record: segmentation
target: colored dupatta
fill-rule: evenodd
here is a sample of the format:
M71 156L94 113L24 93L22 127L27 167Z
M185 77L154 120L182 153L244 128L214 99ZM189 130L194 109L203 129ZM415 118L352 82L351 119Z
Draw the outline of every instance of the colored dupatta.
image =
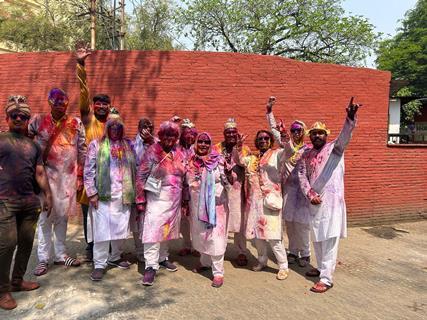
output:
M111 180L110 171L111 149L110 140L108 136L108 128L114 123L123 124L119 119L112 119L106 122L106 133L99 143L99 149L97 157L97 187L99 199L102 201L111 201ZM119 150L117 155L120 168L123 174L122 183L122 198L124 204L131 204L135 202L135 171L136 165L135 156L129 141L125 139L121 139L119 146Z
M203 135L207 136L211 142L211 146L209 152L206 156L201 156L197 155L197 149L195 154L193 157L193 164L195 168L199 173L200 181L200 191L197 214L200 221L205 222L208 228L214 228L216 225L216 204L215 200L216 194L214 169L218 166L221 158L221 155L215 151L212 151L212 141L211 137L208 133L204 132L198 135L196 139L196 144L202 134Z

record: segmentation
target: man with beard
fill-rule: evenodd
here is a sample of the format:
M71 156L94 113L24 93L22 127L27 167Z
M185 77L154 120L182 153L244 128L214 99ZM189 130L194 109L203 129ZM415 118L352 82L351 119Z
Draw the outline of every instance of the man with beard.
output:
M289 244L288 263L291 264L297 262L300 267L305 267L310 261L310 222L311 218L309 212L304 196L300 188L297 170L294 170L296 164L302 154L308 147L304 142L304 138L306 127L303 121L295 120L290 127L290 140L284 131L284 126L282 121L277 125L272 110L276 101L275 97L270 97L266 107L267 109L267 119L273 134L281 147L285 149L287 153L283 175L283 196L284 200L283 207L283 219L285 220L286 228Z
M320 277L320 281L315 284L310 290L317 293L324 293L333 286L333 273L335 269L338 250L339 239L347 236L346 215L346 209L344 197L344 152L350 140L356 121L355 117L360 104L355 104L352 97L346 110L347 116L342 130L337 139L327 144L327 138L330 133L325 124L321 122L315 122L309 131L310 139L314 146L304 152L297 166L301 189L303 193L310 202L310 211L312 218L311 224L313 240L313 245L317 262L317 269L313 269L307 272L306 276Z
M38 226L38 257L39 263L33 273L37 276L44 275L48 270L48 265L53 241L55 255L53 264L76 267L81 264L78 260L67 255L65 245L68 217L76 213L76 185L78 190L83 189L83 169L86 153L85 133L83 125L80 119L67 114L69 100L67 95L62 89L54 88L49 92L48 101L52 113L43 115L36 115L29 124L29 136L34 137L34 141L38 143L42 149L46 172L51 190L54 190L52 213L49 217L45 211L41 213ZM55 236L53 240L53 232Z
M234 233L234 244L237 248L238 252L238 256L236 262L238 266L244 266L248 264L247 254L248 253L245 234L244 202L245 202L245 169L235 162L232 156L232 151L238 140L239 134L236 121L232 118L227 120L224 126L224 141L215 145L214 150L215 151L223 155L228 168L232 169L232 174L234 182L228 194L228 204L229 212L228 231ZM249 155L250 151L249 147L243 144L241 152L243 157Z
M105 125L109 115L111 107L111 100L109 96L104 94L98 94L94 96L91 104L90 99L90 94L87 79L85 64L86 58L93 53L87 47L82 46L76 50L77 70L77 76L80 86L80 94L79 107L82 121L84 125L86 134L86 144L88 145L92 140L99 139L103 136ZM93 242L88 242L87 235L87 215L89 207L89 200L84 189L78 192L77 199L81 206L83 214L83 221L85 238L87 243L86 254L87 261L92 261L93 251Z
M137 170L142 161L145 152L153 143L157 142L158 139L153 136L154 130L154 126L150 119L145 118L141 118L138 124L138 132L133 142L133 148L135 152L136 156L136 170ZM130 227L133 234L134 241L136 250L136 256L138 261L143 262L144 260L144 248L140 238L140 235L142 231L142 218L134 206L131 213Z
M44 208L48 216L50 215L52 200L51 194L45 171L43 167L42 152L39 146L26 136L30 115L30 109L26 102L26 98L22 96L10 96L5 109L7 123L9 127L9 132L0 133L0 308L7 310L16 309L17 303L9 292L18 291L29 291L39 288L39 283L23 280L31 253L38 216L41 210L40 201L36 194L36 184L42 189L45 197ZM10 270L12 265L15 247L16 251L12 275L10 280Z
M188 119L183 119L181 125L181 129L179 141L179 145L181 150L185 156L186 160L185 160L187 164L194 154L194 146L197 135L197 130L195 124ZM191 238L190 233L190 222L188 216L182 216L181 220L180 231L182 235L184 247L177 252L181 256L185 256L191 254L197 255L197 251L193 251Z

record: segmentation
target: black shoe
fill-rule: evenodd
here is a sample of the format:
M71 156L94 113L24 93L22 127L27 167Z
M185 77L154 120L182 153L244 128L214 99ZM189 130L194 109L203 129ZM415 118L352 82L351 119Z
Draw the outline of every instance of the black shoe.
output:
M299 267L305 268L303 267L306 267L310 262L310 256L306 257L302 257L297 259Z
M114 261L107 261L107 264L111 266L117 267L121 269L129 269L130 267L130 263L128 261L121 259Z
M298 258L299 257L291 253L290 252L287 256L288 264L295 264Z
M92 272L90 277L92 281L101 281L103 277L104 273L104 269L100 268L95 268Z
M147 267L149 268L145 269L144 274L142 281L142 284L145 286L152 286L154 282L154 279L156 274L156 270L155 270L151 267Z
M169 271L172 272L174 272L178 270L176 265L175 265L168 260L167 259L159 263L160 267L164 268Z

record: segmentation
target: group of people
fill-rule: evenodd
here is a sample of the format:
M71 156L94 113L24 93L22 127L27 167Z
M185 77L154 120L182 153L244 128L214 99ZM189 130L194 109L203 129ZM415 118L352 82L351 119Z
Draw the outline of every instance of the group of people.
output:
M336 263L339 239L346 236L346 211L344 199L344 152L356 123L355 116L360 105L350 100L343 129L336 140L328 142L329 129L320 121L308 129L302 121L293 121L288 132L282 121L276 123L273 113L275 98L271 96L267 104L267 118L270 129L257 131L253 151L245 143L246 136L239 133L236 121L230 117L224 125L224 141L215 144L210 134L197 129L190 120L174 117L160 125L156 137L152 120L145 118L140 120L136 137L132 141L126 137L124 123L107 94L97 94L90 102L84 62L91 52L81 48L77 53L77 75L80 85L80 119L67 113L69 98L63 90L54 88L47 97L52 113L32 116L25 96L10 96L5 109L9 131L0 134L0 263L0 309L14 309L17 304L10 292L36 290L40 284L23 279L32 248L36 226L38 235L36 277L48 273L53 248L53 264L77 268L81 262L66 253L66 236L68 217L77 211L76 202L80 202L83 216L87 261L93 261L92 281L101 281L108 265L128 270L130 264L123 256L123 245L132 230L137 260L146 262L142 284L152 286L160 267L172 272L178 267L169 260L168 243L182 236L184 245L178 255L199 255L200 261L193 272L213 271L212 287L222 287L224 280L224 257L229 233L234 233L234 243L238 251L236 262L240 267L248 264L247 240L252 240L258 252L258 263L252 267L253 271L262 271L267 265L269 244L275 256L279 268L276 278L283 281L289 274L288 262L304 267L310 263L310 237L313 242L318 267L306 272L307 276L320 277L311 290L322 294L333 286L333 274ZM288 253L282 240L285 228L289 239ZM10 274L15 248L16 252L11 279ZM310 137L311 145L304 142L305 135Z

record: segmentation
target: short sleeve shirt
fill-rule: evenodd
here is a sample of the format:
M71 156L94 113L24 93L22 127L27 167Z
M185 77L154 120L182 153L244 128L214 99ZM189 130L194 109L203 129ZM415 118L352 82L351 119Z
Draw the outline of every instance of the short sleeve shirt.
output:
M14 199L31 197L35 197L35 190L36 182L35 178L36 170L36 165L43 165L42 152L39 146L26 136L21 135L9 132L4 132L0 134L0 199Z

